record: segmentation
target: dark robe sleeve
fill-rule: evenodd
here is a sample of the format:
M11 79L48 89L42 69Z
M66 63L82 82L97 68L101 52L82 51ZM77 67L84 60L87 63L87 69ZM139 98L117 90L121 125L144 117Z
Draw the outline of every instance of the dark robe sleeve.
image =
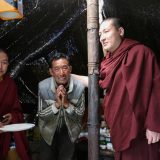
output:
M146 128L147 128L152 131L159 132L160 134L160 118L159 113L160 115L160 71L159 66L158 66L156 61L154 57L153 59L152 72L153 72L152 87L149 103L149 106L146 119Z
M32 158L30 158L28 142L26 136L25 131L21 131L19 132L13 132L13 136L15 141L17 151L21 159L25 160L29 160ZM24 122L23 115L19 100L16 86L14 82L13 81L13 86L11 91L13 96L13 103L11 112L12 116L12 123L22 123Z
M12 99L12 108L11 112L12 116L12 123L20 123L24 122L23 117L22 111L19 100L18 96L17 89L14 83L13 82L13 87L11 91L12 93L13 98Z

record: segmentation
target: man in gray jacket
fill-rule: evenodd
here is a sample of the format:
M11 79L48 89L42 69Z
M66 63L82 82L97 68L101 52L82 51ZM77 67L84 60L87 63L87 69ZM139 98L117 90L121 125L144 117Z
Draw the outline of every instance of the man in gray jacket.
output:
M51 77L44 80L39 83L39 102L38 107L39 123L39 127L42 138L41 148L43 149L40 152L39 160L72 160L74 152L75 145L75 141L78 137L81 130L81 123L85 108L84 87L82 83L71 76L71 72L72 68L70 65L69 57L62 53L56 53L52 58L50 62L50 66L49 70Z

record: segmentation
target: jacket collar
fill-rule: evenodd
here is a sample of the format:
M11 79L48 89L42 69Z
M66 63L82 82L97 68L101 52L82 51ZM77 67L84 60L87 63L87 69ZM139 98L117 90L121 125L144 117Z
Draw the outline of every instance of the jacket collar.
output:
M51 81L51 89L53 92L54 94L57 87L57 84L54 78L52 76ZM69 86L68 93L72 92L73 88L73 79L71 75L69 81Z

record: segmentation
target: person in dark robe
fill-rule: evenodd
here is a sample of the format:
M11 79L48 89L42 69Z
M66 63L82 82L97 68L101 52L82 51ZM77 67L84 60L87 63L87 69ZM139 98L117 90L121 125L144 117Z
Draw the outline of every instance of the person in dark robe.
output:
M101 63L100 70L101 78L99 83L101 87L105 90L105 95L103 103L104 111L105 118L111 130L111 135L112 141L115 151L115 160L156 160L160 159L160 115L159 117L160 109L160 96L159 92L160 88L160 70L153 52L151 49L140 43L136 41L129 39L124 38L124 28L118 18L109 18L101 23L99 33L100 37L100 41L102 45L105 56Z
M8 68L8 56L6 52L4 50L0 49L0 127L2 127L5 125L17 123L22 123L24 122L21 108L18 97L17 90L14 80L6 73ZM29 152L28 143L25 134L26 133L22 131L20 132L14 132L12 133L8 132L4 132L0 131L0 160L2 160L6 157L9 150L10 143L12 138L13 137L16 146L16 150L21 160L29 160L31 159L28 150Z
M104 57L101 63L100 68L100 79L99 83L100 87L104 90L105 95L104 96L103 104L105 120L110 128L111 138L115 152L115 160L160 160L160 115L159 117L160 109L160 70L153 52L151 49L137 41L130 39L124 38L125 31L120 19L112 17L103 21L100 26L99 34L104 54ZM88 84L87 77L76 77L82 80L87 87Z

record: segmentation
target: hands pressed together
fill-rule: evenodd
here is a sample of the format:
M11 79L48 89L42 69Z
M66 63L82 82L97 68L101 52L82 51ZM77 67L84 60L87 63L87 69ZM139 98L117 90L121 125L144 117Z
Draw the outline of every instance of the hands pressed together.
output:
M56 107L59 109L62 105L64 108L68 108L69 104L67 92L64 86L63 85L59 85L57 89L56 90Z
M159 141L160 139L160 133L152 131L151 132L148 128L146 131L146 137L148 141L148 144L155 143Z

